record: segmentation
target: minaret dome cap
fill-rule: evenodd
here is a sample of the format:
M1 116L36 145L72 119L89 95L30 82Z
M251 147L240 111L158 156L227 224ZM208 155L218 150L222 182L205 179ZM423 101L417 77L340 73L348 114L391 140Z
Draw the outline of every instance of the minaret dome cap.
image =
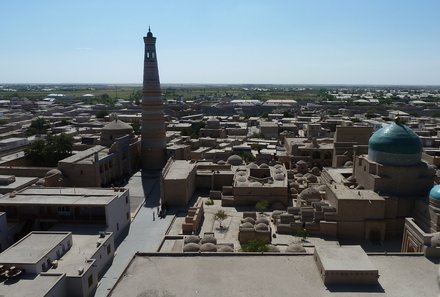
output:
M150 26L149 26L148 30L147 37L153 37L153 35L151 31Z

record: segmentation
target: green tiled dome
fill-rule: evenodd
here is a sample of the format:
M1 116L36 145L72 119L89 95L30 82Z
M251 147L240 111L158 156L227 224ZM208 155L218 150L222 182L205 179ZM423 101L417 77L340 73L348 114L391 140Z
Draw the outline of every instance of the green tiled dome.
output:
M369 149L389 153L405 154L409 154L420 153L422 149L422 144L418 135L414 132L408 127L402 124L398 123L394 123L392 124L380 129L372 135L369 141Z
M439 200L440 202L440 185L435 185L437 186L434 186L431 190L429 194L429 197L432 199Z
M398 122L398 121L380 129L373 134L369 141L369 150L368 155L370 160L380 163L399 166L406 165L414 165L421 162L422 143L418 135L408 127Z

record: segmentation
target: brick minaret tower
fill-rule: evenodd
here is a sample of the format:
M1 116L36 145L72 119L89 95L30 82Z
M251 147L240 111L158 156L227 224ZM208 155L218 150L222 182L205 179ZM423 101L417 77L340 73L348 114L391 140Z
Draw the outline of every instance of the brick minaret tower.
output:
M141 141L142 161L142 169L162 169L165 163L165 153L166 145L165 128L163 107L157 62L156 47L155 48L156 39L151 32L150 27L147 36L143 38L145 45L144 68L143 86L142 109L142 137Z

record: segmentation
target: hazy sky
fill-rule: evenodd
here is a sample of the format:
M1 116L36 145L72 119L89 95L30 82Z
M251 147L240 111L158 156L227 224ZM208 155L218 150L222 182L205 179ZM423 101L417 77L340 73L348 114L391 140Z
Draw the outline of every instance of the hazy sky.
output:
M216 1L200 0L150 1L74 0L68 1L56 0L50 1L0 0L0 83L142 83L144 37L149 25L156 36L160 75L162 83L239 83L334 84L440 84L440 0L311 0L291 1L226 0Z

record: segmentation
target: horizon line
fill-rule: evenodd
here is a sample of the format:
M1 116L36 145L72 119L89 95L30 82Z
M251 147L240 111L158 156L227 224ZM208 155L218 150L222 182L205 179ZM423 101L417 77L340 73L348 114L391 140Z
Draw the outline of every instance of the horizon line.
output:
M396 86L401 87L440 87L440 84L408 84L404 83L400 84L392 83L394 84L378 83L198 83L190 82L192 83L185 82L181 83L173 82L167 82L159 84L163 85L196 85L201 86L205 85L212 86L348 86L357 87L361 86L380 87L392 87ZM0 85L101 85L118 86L123 85L142 86L142 83L105 83L107 82L91 83L82 82L80 83L64 82L50 83L52 82L28 83L10 83L12 82L6 83L0 82Z

